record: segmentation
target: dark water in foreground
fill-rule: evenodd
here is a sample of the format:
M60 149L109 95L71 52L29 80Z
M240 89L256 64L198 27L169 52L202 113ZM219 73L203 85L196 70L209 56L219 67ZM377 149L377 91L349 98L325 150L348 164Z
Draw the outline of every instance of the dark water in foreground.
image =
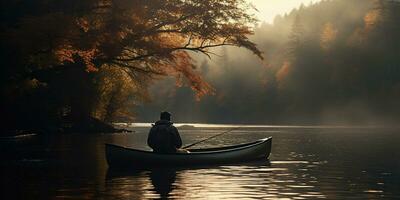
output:
M320 199L400 199L400 131L384 129L356 129L267 127L241 128L207 143L202 146L210 146L241 143L269 136L273 137L272 153L269 161L236 165L214 166L192 169L166 169L147 171L135 171L121 172L108 170L104 154L104 142L130 146L138 148L146 148L145 142L148 128L135 128L136 133L103 135L86 135L78 134L51 136L39 136L0 143L1 157L1 188L0 199L157 199L161 197L176 199ZM180 131L185 144L197 141L228 129L223 127L214 127Z

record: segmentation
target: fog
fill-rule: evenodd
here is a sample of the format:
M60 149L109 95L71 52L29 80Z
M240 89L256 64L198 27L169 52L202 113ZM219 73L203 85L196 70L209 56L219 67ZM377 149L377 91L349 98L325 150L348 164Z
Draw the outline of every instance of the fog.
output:
M248 2L252 4L256 9L257 10L253 12L261 22L272 23L276 15L284 14L291 11L294 8L298 7L302 5L309 5L316 2L318 2L321 0L248 0Z
M242 49L227 47L215 49L217 55L209 59L200 55L195 55L198 65L198 71L216 90L215 95L205 96L199 102L189 87L185 86L179 87L175 86L175 80L171 78L158 81L151 89L152 101L134 108L138 121L147 122L156 120L160 111L167 110L173 113L174 121L181 122L216 123L267 124L317 124L362 125L393 124L400 118L400 45L399 32L400 4L392 1L364 0L335 0L324 1L296 9L285 15L276 17L273 24L262 23L256 29L253 39L264 53L265 60L261 61L249 52Z

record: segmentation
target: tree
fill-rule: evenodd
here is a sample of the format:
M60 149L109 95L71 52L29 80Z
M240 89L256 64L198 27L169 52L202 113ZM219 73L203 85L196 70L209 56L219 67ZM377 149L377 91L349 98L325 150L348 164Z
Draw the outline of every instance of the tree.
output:
M93 101L98 95L95 80L96 74L106 69L112 68L123 71L130 78L132 83L137 84L134 88L142 88L147 86L152 79L166 75L174 76L181 82L187 82L199 97L213 92L212 87L202 79L200 75L195 71L196 65L189 52L202 53L209 57L212 53L210 48L227 45L243 47L248 49L262 59L261 53L253 42L247 36L253 33L251 25L256 21L254 17L246 12L252 8L243 0L151 0L71 0L39 0L34 2L26 0L20 1L10 0L9 4L2 5L2 36L8 38L1 43L2 60L7 66L2 69L3 77L1 85L2 95L9 95L6 90L26 80L35 80L46 85L45 88L60 86L55 94L46 93L33 102L38 104L41 98L50 98L61 94L63 103L58 102L58 110L70 107L71 113L77 112L75 121L81 121L93 113ZM55 76L71 82L60 84L56 84ZM8 107L13 101L2 102L2 109ZM67 88L72 91L67 98L62 92ZM78 97L73 91L80 91ZM122 87L115 83L114 87Z
M288 56L294 57L296 54L301 45L303 44L304 40L304 28L302 20L300 15L298 13L295 17L291 28L291 32L289 36L289 39L287 52Z
M333 43L335 42L338 32L338 31L331 22L327 22L324 26L321 33L320 38L320 45L323 50L327 51L331 48Z

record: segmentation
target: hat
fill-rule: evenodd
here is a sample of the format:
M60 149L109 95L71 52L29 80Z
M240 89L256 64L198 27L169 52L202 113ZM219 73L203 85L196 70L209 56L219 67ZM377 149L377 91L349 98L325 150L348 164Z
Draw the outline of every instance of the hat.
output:
M163 111L162 113L161 111L160 118L162 120L170 120L171 116L171 113L167 112L168 111Z

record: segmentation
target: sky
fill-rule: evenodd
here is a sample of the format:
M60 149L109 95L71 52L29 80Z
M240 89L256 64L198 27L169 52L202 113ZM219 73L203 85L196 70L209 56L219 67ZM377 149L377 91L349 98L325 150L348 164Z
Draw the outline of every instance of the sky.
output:
M251 3L256 7L259 12L255 13L261 22L266 21L264 22L271 23L272 23L275 16L279 14L284 14L291 11L293 9L299 7L302 3L305 5L309 5L309 3L314 2L314 3L319 1L321 0L247 0Z

